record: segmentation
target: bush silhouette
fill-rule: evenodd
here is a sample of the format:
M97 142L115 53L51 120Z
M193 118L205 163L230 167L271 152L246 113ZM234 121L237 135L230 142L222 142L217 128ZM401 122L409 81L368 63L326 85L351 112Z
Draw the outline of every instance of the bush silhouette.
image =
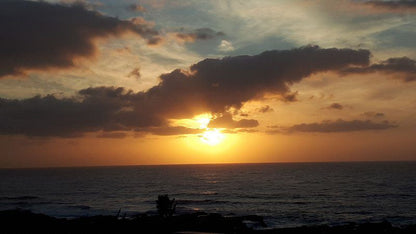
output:
M165 195L160 195L159 194L158 199L156 202L158 212L160 216L164 218L169 217L170 217L174 214L176 206L176 202L175 199L170 200L168 195L167 194Z

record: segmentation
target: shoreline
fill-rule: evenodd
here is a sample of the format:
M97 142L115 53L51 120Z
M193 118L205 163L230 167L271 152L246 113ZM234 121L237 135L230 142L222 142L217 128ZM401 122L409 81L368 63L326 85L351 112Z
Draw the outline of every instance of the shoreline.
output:
M57 218L41 214L34 213L28 210L13 209L0 211L0 219L3 223L1 233L108 233L262 233L266 234L271 233L337 233L401 233L405 234L416 233L416 224L400 227L393 226L387 221L376 223L352 223L334 226L324 225L319 225L303 226L288 228L268 228L261 216L253 215L230 217L215 213L196 212L170 216L172 217L163 218L158 215L152 215L142 214L130 217L100 215L87 217L80 217L72 219Z

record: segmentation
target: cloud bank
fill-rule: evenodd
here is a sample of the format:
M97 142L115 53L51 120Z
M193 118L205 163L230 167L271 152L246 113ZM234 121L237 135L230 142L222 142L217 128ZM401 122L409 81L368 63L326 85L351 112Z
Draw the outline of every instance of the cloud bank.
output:
M52 95L41 96L20 100L0 99L0 134L21 134L31 136L55 136L68 137L81 136L88 132L109 132L132 131L139 133L151 133L159 135L184 134L194 134L202 130L169 126L169 119L190 118L198 114L211 113L218 117L212 121L211 126L222 126L228 128L250 128L255 127L259 124L257 120L250 119L234 120L229 112L231 108L240 109L245 102L262 98L266 94L272 93L283 97L292 94L290 86L315 73L329 71L341 71L351 66L358 67L368 67L370 52L366 50L338 49L334 48L324 49L317 46L309 46L288 50L280 50L268 51L252 56L243 56L227 57L220 59L206 59L193 65L187 70L178 69L160 76L160 83L146 91L138 92L130 91L120 87L93 87L81 90L74 97L58 98ZM307 125L294 126L292 130L304 131L308 129L324 131L323 125L341 129L340 125L346 128L375 128L391 127L390 123L384 124L339 121L335 122Z

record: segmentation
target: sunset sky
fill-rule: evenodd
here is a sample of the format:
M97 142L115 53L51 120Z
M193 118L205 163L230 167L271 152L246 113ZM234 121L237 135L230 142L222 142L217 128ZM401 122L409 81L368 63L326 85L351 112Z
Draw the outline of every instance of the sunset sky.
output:
M229 0L183 0L179 1L157 0L26 1L14 0L0 0L0 167L36 167L161 164L337 161L416 160L416 1L304 0Z

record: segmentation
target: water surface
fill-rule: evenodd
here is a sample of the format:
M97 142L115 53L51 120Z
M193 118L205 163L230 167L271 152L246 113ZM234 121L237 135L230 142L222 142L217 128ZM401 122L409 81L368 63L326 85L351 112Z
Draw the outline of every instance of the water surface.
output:
M59 217L75 217L102 214L117 214L118 210L129 215L137 213L155 212L155 201L158 194L168 194L178 201L177 213L199 210L207 212L216 212L226 215L237 215L254 214L263 216L270 226L279 227L319 224L327 224L334 225L349 222L373 222L387 220L396 225L416 224L416 162L364 162L362 163L301 163L255 164L189 165L70 168L28 169L0 169L0 210L20 208Z

